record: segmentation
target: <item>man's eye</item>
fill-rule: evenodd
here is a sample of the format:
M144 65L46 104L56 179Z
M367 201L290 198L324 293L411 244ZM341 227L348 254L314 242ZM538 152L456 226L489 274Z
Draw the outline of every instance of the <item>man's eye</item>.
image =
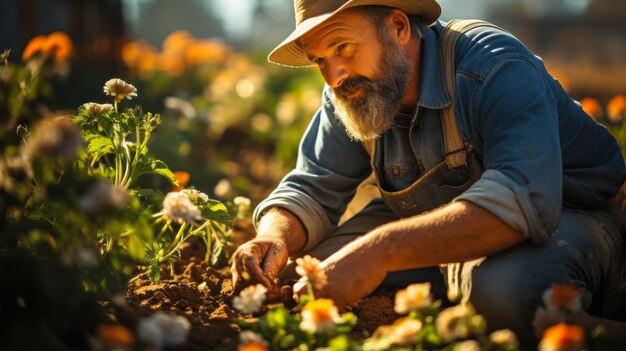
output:
M322 63L325 60L322 58L315 58L313 61L314 63L318 65Z
M338 44L337 51L341 53L342 52L349 47L350 44L348 43L343 43L339 45Z

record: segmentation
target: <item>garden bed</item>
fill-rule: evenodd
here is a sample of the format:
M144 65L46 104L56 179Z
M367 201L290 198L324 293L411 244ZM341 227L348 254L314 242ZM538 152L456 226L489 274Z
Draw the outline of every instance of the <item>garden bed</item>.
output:
M135 330L139 320L158 312L183 316L189 320L191 327L183 349L192 350L236 350L239 342L238 335L241 330L235 322L236 318L248 318L232 308L232 282L229 267L214 268L204 261L204 246L198 239L184 244L182 251L182 257L171 266L162 266L162 279L156 283L149 280L147 272L141 271L129 282L125 303L105 302L110 320L119 323L131 330ZM365 299L352 310L359 319L351 336L356 339L362 339L370 335L378 326L390 324L399 317L393 310L392 290L379 291ZM265 306L265 311L272 306Z

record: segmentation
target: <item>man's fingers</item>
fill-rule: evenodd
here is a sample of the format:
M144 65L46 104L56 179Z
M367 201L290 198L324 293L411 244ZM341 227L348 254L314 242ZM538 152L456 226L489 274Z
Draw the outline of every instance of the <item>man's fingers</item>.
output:
M270 288L272 284L269 279L265 276L260 266L260 262L259 258L255 255L247 255L242 259L244 268L246 273L250 275L250 277L245 277L244 275L244 280L250 280L261 283L268 288Z
M275 246L271 246L268 252L263 261L262 269L266 276L275 284L274 280L278 275L287 262L288 256L287 252L281 249L281 247Z
M237 268L237 261L235 260L231 266L231 273L232 277L233 291L235 294L238 293L239 283L240 276L238 271Z

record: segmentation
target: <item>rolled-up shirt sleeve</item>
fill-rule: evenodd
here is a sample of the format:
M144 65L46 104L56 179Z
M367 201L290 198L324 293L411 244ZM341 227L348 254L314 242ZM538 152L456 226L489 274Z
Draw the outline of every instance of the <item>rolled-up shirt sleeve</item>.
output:
M311 249L330 233L339 220L349 202L352 198L359 183L365 179L371 172L369 157L362 144L349 138L344 128L335 117L328 87L326 87L323 94L322 105L311 121L300 143L296 167L282 179L277 188L254 209L253 218L255 225L266 210L272 207L282 207L292 212L301 220L307 230L307 241L302 251Z
M496 63L477 88L469 122L472 126L472 143L479 145L478 149L484 158L485 171L477 182L455 199L467 201L488 210L535 243L545 242L557 228L562 204L562 164L559 137L559 125L556 102L546 85L543 75L534 64L524 59L511 58Z

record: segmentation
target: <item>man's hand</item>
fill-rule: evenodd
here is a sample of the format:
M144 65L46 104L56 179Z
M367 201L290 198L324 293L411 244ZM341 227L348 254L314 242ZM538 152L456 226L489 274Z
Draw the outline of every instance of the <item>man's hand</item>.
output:
M234 254L231 268L234 294L238 294L242 289L250 285L259 283L268 288L267 297L267 302L282 301L291 296L291 288L279 288L277 278L280 271L285 267L290 253L300 250L306 241L306 232L302 223L295 215L286 209L278 208L272 208L262 217L258 225L258 233L256 238L240 246Z
M237 294L244 288L250 285L259 283L268 288L268 292L271 292L277 288L277 284L276 277L286 264L289 254L287 246L284 240L276 237L260 237L252 240L240 246L233 256L233 263L231 267L234 293Z
M384 263L379 260L377 256L366 256L353 245L347 245L337 252L320 263L319 268L325 272L327 276L327 283L320 289L314 289L315 297L318 298L323 297L332 299L340 309L344 309L346 306L353 305L360 299L366 296L374 290L382 281L387 273ZM294 286L294 294L301 295L307 292L306 285L306 279L302 277Z

